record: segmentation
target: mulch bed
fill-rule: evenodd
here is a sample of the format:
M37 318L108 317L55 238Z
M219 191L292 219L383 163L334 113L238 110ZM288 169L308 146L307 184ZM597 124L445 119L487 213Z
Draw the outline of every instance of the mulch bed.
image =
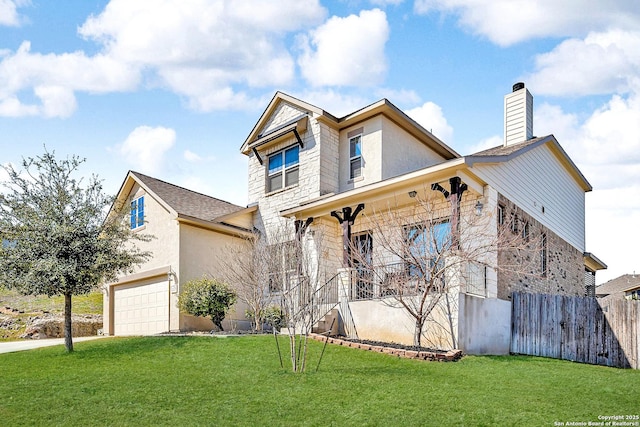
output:
M448 351L431 349L427 348L410 346L394 343L389 343L365 340L348 339L343 337L328 337L318 334L311 334L310 337L319 341L326 341L332 344L364 350L378 352L393 355L399 357L423 360L438 361L458 361L462 356L462 350L452 350Z

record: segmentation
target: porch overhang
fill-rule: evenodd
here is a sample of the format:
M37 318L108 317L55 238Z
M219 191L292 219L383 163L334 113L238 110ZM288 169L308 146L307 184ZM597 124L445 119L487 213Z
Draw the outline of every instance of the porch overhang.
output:
M593 254L589 252L584 252L583 256L584 264L586 269L592 272L597 272L595 271L607 269L607 265L598 258Z
M332 212L340 210L345 206L354 205L365 202L367 210L377 207L386 208L385 203L392 203L397 206L408 205L412 202L409 192L416 192L420 194L431 194L431 184L439 182L447 182L452 176L458 176L477 194L482 195L485 183L472 172L466 164L464 158L458 158L430 167L337 194L328 194L319 198L304 202L296 206L279 211L281 216L300 218L329 216Z

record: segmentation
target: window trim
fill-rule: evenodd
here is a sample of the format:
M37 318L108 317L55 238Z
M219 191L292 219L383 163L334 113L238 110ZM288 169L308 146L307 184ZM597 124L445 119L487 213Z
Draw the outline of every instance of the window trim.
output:
M363 134L360 129L360 132L349 136L349 174L350 180L354 180L362 177L363 160L362 155L362 148ZM352 140L358 139L357 146L358 144L361 153L353 156L351 154ZM359 164L358 175L354 175L354 170L352 166L356 160Z
M144 194L139 196L132 199L130 203L130 217L129 224L131 230L137 230L145 226L145 217Z
M297 143L283 148L272 153L267 156L266 175L265 183L266 193L270 193L279 191L297 185L299 181L300 149L300 147ZM297 150L296 162L287 167L286 154L292 150ZM270 165L272 159L279 156L281 157L281 164L276 172L270 172ZM298 177L295 182L287 184L287 174L297 169L298 171ZM271 185L272 179L278 175L280 175L280 187L273 189Z

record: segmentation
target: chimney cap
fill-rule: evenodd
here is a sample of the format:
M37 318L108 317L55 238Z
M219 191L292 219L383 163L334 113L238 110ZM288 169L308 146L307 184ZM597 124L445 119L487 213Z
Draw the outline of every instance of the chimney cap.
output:
M518 82L514 84L512 88L512 91L515 92L517 91L525 88L525 86L524 82Z

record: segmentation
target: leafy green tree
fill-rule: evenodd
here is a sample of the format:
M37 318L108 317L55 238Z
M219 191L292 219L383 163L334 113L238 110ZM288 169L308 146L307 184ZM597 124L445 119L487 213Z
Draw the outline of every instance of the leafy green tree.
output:
M114 198L103 193L102 184L94 174L84 188L81 181L74 178L84 160L74 155L58 161L47 149L41 157L23 159L21 172L10 165L2 166L8 175L8 181L1 183L5 191L0 194L0 233L3 243L0 247L0 282L8 288L13 288L26 295L64 296L65 305L64 314L65 345L68 352L73 351L71 320L72 308L72 296L89 293L105 281L115 280L119 274L132 271L133 267L143 262L150 257L150 253L142 251L129 243L133 240L148 241L150 237L131 231L124 218L127 213L122 206L114 206L110 211Z
M223 332L222 322L228 310L237 301L237 295L228 285L214 279L206 278L189 281L183 287L178 299L179 310L195 316L210 317L214 324Z

